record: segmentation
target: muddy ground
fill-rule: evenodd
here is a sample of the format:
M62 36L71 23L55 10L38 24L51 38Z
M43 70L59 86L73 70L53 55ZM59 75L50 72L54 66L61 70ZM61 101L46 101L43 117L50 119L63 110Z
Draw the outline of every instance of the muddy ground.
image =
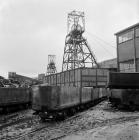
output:
M110 106L112 105L107 101L103 101L97 105L85 111L79 113L63 121L55 122L48 122L42 123L38 117L32 115L33 111L31 110L22 111L18 113L14 113L6 116L0 116L0 140L16 140L14 139L21 140L54 140L58 139L67 140L93 140L134 140L139 140L139 111L132 112L121 110L116 109Z

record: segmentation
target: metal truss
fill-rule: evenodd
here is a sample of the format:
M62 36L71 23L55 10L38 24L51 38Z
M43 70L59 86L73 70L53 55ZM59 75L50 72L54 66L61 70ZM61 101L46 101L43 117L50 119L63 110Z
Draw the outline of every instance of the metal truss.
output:
M47 71L46 75L48 75L53 74L57 72L56 68L55 61L56 56L54 55L48 55L48 60Z
M78 12L74 11L68 14L68 33L66 37L64 50L63 61L62 67L62 71L71 70L69 69L74 69L82 67L89 67L98 66L95 56L91 50L91 49L88 44L87 41L82 35L84 33L85 29L84 13L82 12Z

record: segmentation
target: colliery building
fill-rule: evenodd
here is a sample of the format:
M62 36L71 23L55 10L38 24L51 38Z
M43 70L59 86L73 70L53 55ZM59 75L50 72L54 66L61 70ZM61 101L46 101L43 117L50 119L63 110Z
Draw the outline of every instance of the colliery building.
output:
M118 70L121 72L139 72L139 23L136 24L131 26L121 31L120 31L115 34L117 39L117 62Z
M113 59L106 60L99 63L99 66L102 68L117 68L117 58L113 58Z
M24 86L28 86L34 84L38 82L38 80L25 76L17 74L16 72L9 72L8 74L8 78L11 79L21 82L19 83Z
M38 74L38 80L42 82L45 80L45 73L40 73L42 74Z

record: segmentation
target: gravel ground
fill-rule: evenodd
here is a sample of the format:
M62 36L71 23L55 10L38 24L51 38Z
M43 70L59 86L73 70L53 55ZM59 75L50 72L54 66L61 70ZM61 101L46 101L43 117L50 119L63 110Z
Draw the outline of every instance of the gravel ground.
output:
M98 140L108 139L109 140L119 138L118 140L121 138L124 138L123 135L127 138L128 137L132 137L131 134L134 134L137 138L138 134L135 130L139 130L138 126L139 118L139 112L134 112L120 111L113 108L111 106L108 102L109 101L104 101L99 104L83 112L79 113L72 117L60 122L49 122L41 123L39 118L36 116L32 116L33 111L32 110L28 110L20 113L17 118L15 117L9 119L10 121L5 122L1 124L0 125L1 129L0 130L0 140L8 139L10 140L14 139L25 140L57 140L55 139L69 140L73 139L82 140L88 139L89 140L93 139ZM123 133L120 133L122 129ZM130 128L135 128L133 132L133 129ZM122 139L120 140L125 140L126 139ZM130 135L126 135L126 133L128 134ZM110 137L113 136L114 138Z

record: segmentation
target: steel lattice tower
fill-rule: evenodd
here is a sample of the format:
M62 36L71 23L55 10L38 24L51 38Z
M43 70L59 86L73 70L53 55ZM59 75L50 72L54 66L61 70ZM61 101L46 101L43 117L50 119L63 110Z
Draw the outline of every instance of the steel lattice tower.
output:
M67 21L67 35L65 41L64 53L63 58L62 71L64 71L81 67L88 67L98 66L95 56L91 50L87 42L87 41L82 35L85 31L85 21L84 12L72 11L72 12L68 14Z
M56 56L54 55L48 55L48 63L46 76L47 75L53 74L57 72L55 62Z

